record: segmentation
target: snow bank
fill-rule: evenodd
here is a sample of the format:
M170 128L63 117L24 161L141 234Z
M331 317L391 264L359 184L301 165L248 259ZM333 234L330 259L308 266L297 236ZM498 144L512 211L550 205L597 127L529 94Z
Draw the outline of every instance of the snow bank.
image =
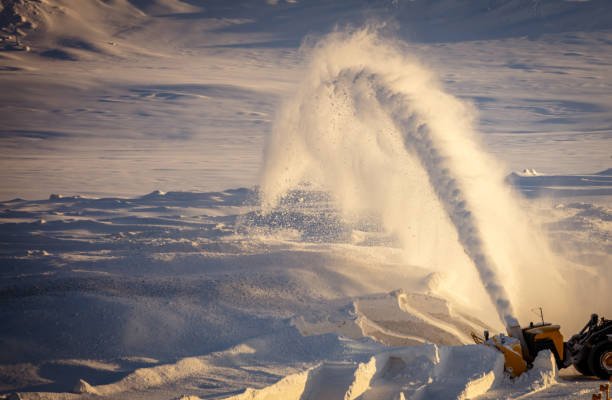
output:
M141 368L137 370L123 379L115 383L93 387L86 385L86 393L93 393L106 396L129 391L139 391L153 387L157 387L183 379L204 371L209 367L207 362L204 359L196 357L190 357L179 360L177 363L157 366L149 368Z
M541 175L539 172L532 168L525 168L520 172L516 173L517 175L522 176L537 176Z
M297 374L290 375L282 379L276 383L263 389L258 390L247 388L245 392L239 395L230 397L226 400L273 400L282 398L288 400L301 400L306 387L306 384L311 373L319 367L311 369Z
M513 385L518 389L530 393L544 390L557 383L558 371L555 358L550 350L543 350L538 353L533 363L533 367L529 370L514 380Z
M419 343L433 343L449 345L471 343L469 332L473 329L479 331L486 328L482 326L475 328L465 319L451 315L448 302L434 296L414 293L405 293L400 290L386 295L369 296L356 299L353 303L357 317L356 321L365 336L371 336L384 343L392 345L409 345Z
M501 380L504 375L504 362L503 355L492 349L483 348L478 345L457 347L444 347L440 349L440 356L441 362L434 368L434 381L424 392L424 399L439 398L446 398L467 399L476 397L485 393ZM445 387L444 391L440 387Z
M412 399L455 399L460 400L473 398L486 393L500 381L503 375L503 356L499 352L480 345L444 347L433 345L418 346L392 349L372 356L369 361L355 365L350 363L340 364L325 363L304 372L286 377L275 384L260 390L248 389L245 393L230 398L234 400L268 399L277 398L282 393L282 399L341 399L347 400L362 399L390 400L404 397Z
M377 370L377 365L380 369L380 360L373 356L367 363L360 363L354 373L352 384L351 384L346 392L345 400L352 400L357 398L368 390L372 381L376 374Z
M337 310L330 309L326 315L309 317L301 315L292 319L292 324L304 335L318 335L326 333L332 333L355 339L370 337L386 345L399 346L419 345L426 343L434 343L444 345L451 345L473 343L469 333L473 331L478 332L489 329L485 324L453 312L449 302L436 296L399 290L388 293L376 294L354 298L349 304L340 303Z

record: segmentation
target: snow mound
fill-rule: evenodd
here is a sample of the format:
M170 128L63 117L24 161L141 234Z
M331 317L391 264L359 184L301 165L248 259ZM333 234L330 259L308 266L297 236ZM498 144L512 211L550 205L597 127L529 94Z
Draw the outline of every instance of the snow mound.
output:
M353 303L357 316L357 323L365 336L370 336L383 343L391 345L412 345L421 343L456 344L470 343L469 333L472 329L481 330L481 326L474 328L466 321L452 314L449 303L442 299L427 295L415 293L405 293L401 291L397 291L385 296L371 296L358 299Z
M74 389L75 394L76 393L83 394L98 394L97 390L87 382L80 378Z
M517 378L514 383L517 386L522 387L529 392L537 392L548 388L557 383L558 371L554 356L551 351L545 350L538 353L531 369Z
M289 400L293 399L300 400L305 390L307 381L309 376L313 370L308 370L300 373L287 376L276 383L263 389L257 390L249 388L243 393L239 395L230 397L229 399L236 400L272 400L282 398Z
M180 360L176 363L157 366L149 368L140 368L120 381L110 384L98 386L94 388L88 385L86 389L85 393L94 393L102 395L110 395L127 391L136 391L148 388L161 386L170 382L175 382L179 380L184 379L207 370L208 366L207 361L197 357L189 357Z
M526 168L521 171L522 172L516 173L520 176L537 176L541 174L534 169Z
M352 363L323 363L307 371L291 375L270 386L260 390L248 389L242 394L229 398L235 400L258 400L278 398L302 400L307 399L395 399L399 398L422 399L466 399L475 397L485 393L496 385L503 375L503 356L497 351L478 345L446 347L439 347L435 345L425 345L412 347L397 348L371 356L369 361L356 365Z
M470 320L454 310L449 302L434 295L397 290L389 293L376 294L357 297L349 304L344 305L334 312L330 311L324 316L315 316L301 315L293 318L292 323L303 335L319 335L325 333L332 333L355 339L369 337L380 343L392 346L409 346L430 343L452 345L472 343L469 332L490 329L477 320Z

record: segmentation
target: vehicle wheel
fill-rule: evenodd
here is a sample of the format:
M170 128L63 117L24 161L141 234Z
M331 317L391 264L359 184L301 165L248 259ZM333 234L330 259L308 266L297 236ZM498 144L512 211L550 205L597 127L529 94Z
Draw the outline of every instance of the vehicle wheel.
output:
M589 356L589 366L592 372L597 376L602 379L608 380L612 374L612 342L605 341L593 346Z
M589 366L589 359L588 355L586 355L578 362L574 364L575 369L581 374L586 376L590 376L594 375Z

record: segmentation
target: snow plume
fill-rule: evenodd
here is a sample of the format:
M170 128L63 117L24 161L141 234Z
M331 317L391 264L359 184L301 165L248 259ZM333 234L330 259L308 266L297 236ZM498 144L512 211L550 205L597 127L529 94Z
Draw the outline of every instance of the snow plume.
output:
M405 250L407 264L424 266L440 273L446 283L446 292L467 303L477 303L481 282L505 326L516 324L515 304L526 310L547 300L541 288L528 293L526 279L556 285L556 272L540 256L547 251L535 248L540 242L538 235L528 228L510 189L503 182L502 169L480 149L475 137L472 108L444 91L431 73L410 56L402 44L383 38L368 28L356 31L332 33L307 50L310 62L298 90L278 113L266 150L261 182L262 207L265 211L274 208L286 192L305 183L330 190L345 215L373 214L379 217L385 229L396 236Z

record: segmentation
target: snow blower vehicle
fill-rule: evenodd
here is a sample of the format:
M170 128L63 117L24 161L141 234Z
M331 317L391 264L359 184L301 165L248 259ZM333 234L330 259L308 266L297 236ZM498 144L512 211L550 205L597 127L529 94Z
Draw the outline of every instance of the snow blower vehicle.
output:
M505 369L514 377L518 376L530 368L538 353L543 350L550 350L554 356L558 368L562 369L573 365L577 371L586 376L596 376L607 381L612 375L612 320L600 319L597 314L592 314L591 318L581 331L571 337L568 341L564 342L559 326L544 322L543 316L540 323L531 323L526 327L515 326L507 328L508 336L501 334L490 337L488 331L484 331L484 338L472 333L475 342L493 347L502 352L505 359Z

